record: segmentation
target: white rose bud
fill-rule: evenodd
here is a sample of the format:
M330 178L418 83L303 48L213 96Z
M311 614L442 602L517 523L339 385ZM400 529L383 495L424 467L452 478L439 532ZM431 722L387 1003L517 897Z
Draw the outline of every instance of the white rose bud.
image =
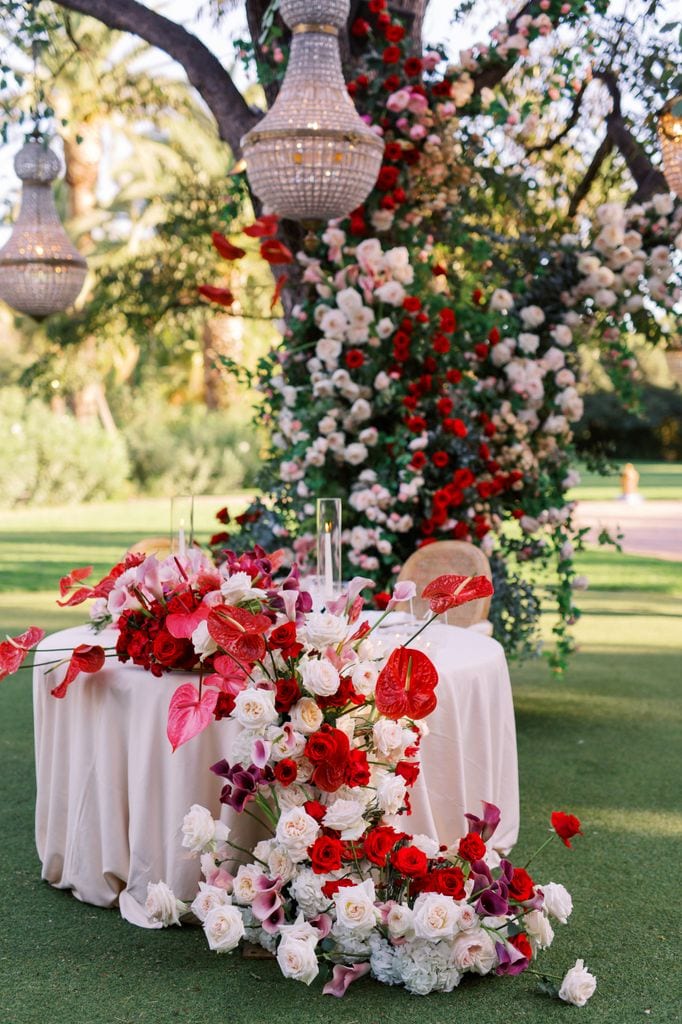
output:
M183 820L182 831L183 837L181 845L193 854L201 853L207 850L214 849L216 843L224 842L229 838L230 828L223 823L215 820L208 809L195 803Z
M576 1006L584 1006L596 989L596 978L586 970L582 959L578 959L574 967L569 970L563 980L559 992L559 998Z

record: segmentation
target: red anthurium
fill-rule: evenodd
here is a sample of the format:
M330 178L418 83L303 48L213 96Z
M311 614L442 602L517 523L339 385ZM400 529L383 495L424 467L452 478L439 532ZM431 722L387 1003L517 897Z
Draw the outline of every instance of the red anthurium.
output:
M415 720L424 718L433 711L437 703L435 688L438 682L438 673L430 659L422 652L400 646L392 652L378 677L375 692L376 707L380 714L395 720L405 717Z
M202 285L197 288L200 295L223 306L228 307L234 303L235 298L233 293L228 289L210 285Z
M71 684L81 672L92 673L99 671L103 667L105 660L105 652L101 646L82 644L75 648L69 662L65 676L61 683L51 690L51 695L57 698L63 698Z
M93 566L88 566L74 569L70 573L60 579L60 596L64 596L71 588L76 583L80 583L90 575L93 570Z
M240 259L246 255L246 251L240 247L233 245L221 232L213 231L211 237L213 245L219 255L228 260L235 260Z
M447 574L438 577L428 584L421 596L429 600L431 610L438 614L445 612L450 608L459 606L467 602L492 595L494 591L491 581L486 576L468 576Z
M278 226L278 217L275 215L263 215L254 222L254 224L244 228L244 234L250 237L255 238L271 237L276 233Z
M0 644L0 681L17 671L21 666L30 650L44 638L45 634L43 630L38 627L32 626L24 633L13 638L8 638Z
M271 265L279 265L293 263L294 259L292 252L281 242L274 238L269 238L262 242L260 246L260 252L262 257Z
M172 613L167 616L165 625L167 630L174 638L178 639L182 638L189 639L200 623L208 618L209 612L209 608L205 605L201 604L194 611L188 612L180 612Z
M284 273L281 273L277 280L276 285L270 305L271 310L274 308L279 300L281 293L288 279L288 275Z
M205 729L212 719L213 713L219 694L217 690L205 688L201 695L196 687L190 683L185 683L176 690L171 699L168 712L167 735L174 751L181 745Z
M212 638L227 652L240 662L251 663L262 659L266 652L264 633L273 625L267 615L259 614L255 615L244 609L228 605L221 605L211 609L208 618L208 631Z

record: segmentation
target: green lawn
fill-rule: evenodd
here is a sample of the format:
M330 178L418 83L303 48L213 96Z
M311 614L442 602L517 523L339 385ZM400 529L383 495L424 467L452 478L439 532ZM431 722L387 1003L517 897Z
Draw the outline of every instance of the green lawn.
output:
M558 974L582 956L598 978L598 992L583 1011L553 1002L536 993L533 978L467 979L453 995L418 998L362 980L339 1002L280 978L275 964L209 954L199 929L146 932L125 924L116 913L87 906L41 883L33 841L33 792L31 695L29 678L8 680L0 688L0 784L5 811L0 857L5 896L3 942L0 948L0 1022L13 1024L197 1024L217 1020L232 1024L333 1024L444 1024L451 1021L484 1021L488 1024L542 1024L579 1018L589 1024L671 1023L680 1021L678 992L679 864L682 817L679 795L680 744L680 656L682 644L682 587L680 568L652 559L590 551L580 558L580 569L592 577L595 587L580 598L585 614L577 628L581 648L563 680L552 680L540 662L513 668L522 794L522 831L518 850L530 852L542 835L551 809L571 810L582 819L585 833L569 851L553 843L537 866L537 877L564 882L573 894L575 912L539 965ZM92 509L3 515L0 521L0 633L34 622L54 628L82 620L83 610L61 611L53 606L55 578L72 566L96 560L101 568L135 537L163 531L164 503L147 503L101 507L93 520Z
M640 474L639 491L647 500L682 500L682 463L657 463L635 462L636 468ZM617 498L621 492L619 476L626 460L617 464L614 474L606 477L590 472L583 466L579 467L582 482L567 495L572 500L590 501L595 500L606 501Z

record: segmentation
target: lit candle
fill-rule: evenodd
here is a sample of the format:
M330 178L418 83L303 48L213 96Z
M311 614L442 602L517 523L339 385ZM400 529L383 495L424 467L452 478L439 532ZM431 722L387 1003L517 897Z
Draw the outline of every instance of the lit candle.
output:
M325 571L324 575L325 583L325 597L328 601L334 597L333 576L332 543L332 523L327 521L324 525L324 541Z

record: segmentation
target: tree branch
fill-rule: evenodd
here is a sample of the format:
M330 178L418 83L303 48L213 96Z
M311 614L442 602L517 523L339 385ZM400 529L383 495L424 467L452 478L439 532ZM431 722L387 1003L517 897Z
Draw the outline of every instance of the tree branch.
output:
M575 125L578 119L581 105L587 85L587 83L583 83L580 88L574 99L572 111L563 129L554 137L549 139L544 143L532 146L526 149L527 154L546 151L551 149L563 139Z
M669 192L669 187L663 173L652 165L644 149L631 132L626 123L621 110L621 96L616 76L611 70L607 69L595 73L595 77L602 81L608 90L612 100L612 109L606 119L607 135L620 152L637 186L637 190L633 197L634 201L641 202L650 199L652 195L658 192Z
M577 211L579 205L587 195L592 184L596 178L601 166L612 150L614 144L608 132L598 148L588 169L584 177L570 201L568 213L569 217L573 217Z
M239 154L241 136L258 121L258 116L251 111L228 73L217 58L202 42L183 27L134 0L56 0L60 6L94 18L113 29L131 33L168 54L184 68L190 82L197 90L215 117L220 136L230 147L236 158Z
M472 78L474 82L474 94L480 93L483 88L492 88L502 80L517 61L519 57L518 51L514 51L507 59L498 64L489 66L478 72L472 72ZM508 32L510 36L515 34L519 18L531 12L534 8L536 0L528 0L508 24Z

